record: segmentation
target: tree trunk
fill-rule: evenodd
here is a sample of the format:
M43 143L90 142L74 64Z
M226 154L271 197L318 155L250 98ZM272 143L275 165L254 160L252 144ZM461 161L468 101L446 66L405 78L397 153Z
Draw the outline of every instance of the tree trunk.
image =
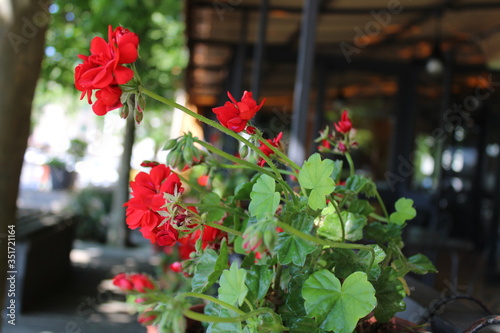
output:
M30 121L32 102L37 81L39 77L44 50L45 34L50 18L48 10L49 0L29 0L25 1L9 0L0 0L0 199L0 262L2 263L0 271L0 305L4 305L6 295L5 284L7 271L15 271L15 266L7 266L7 243L8 226L15 226L17 209L16 202L19 190L19 180L30 129Z
M107 243L114 246L123 247L129 243L128 236L128 229L125 222L125 207L122 206L129 199L129 188L130 172L131 168L130 163L131 162L132 150L135 138L135 126L133 114L131 112L126 121L126 129L124 137L123 149L119 169L119 179L113 194L113 198L111 210L111 216L110 223L107 234Z

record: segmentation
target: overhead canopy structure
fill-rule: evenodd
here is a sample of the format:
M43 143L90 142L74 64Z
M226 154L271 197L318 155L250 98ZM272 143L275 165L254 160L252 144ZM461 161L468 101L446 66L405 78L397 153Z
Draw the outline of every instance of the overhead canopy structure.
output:
M437 44L443 53L452 50L455 64L466 67L488 65L497 66L500 61L500 0L424 0L420 1L400 0L318 0L318 15L315 24L315 63L323 63L337 71L345 69L383 69L397 71L398 65L429 57ZM191 56L188 74L188 92L192 102L200 106L211 106L217 103L216 98L229 88L227 84L229 77L234 79L235 65L240 61L243 65L242 89L250 89L256 83L251 81L256 78L249 74L254 70L256 50L262 42L264 46L260 72L260 92L271 98L268 103L279 105L291 105L291 92L294 86L303 9L309 1L267 0L191 0L187 2L188 37ZM326 98L336 96L340 87L345 87L346 95L367 94L394 94L397 88L393 80L384 80L379 77L367 75L344 76L338 75L329 79ZM263 40L259 31L262 27L265 20L265 32Z

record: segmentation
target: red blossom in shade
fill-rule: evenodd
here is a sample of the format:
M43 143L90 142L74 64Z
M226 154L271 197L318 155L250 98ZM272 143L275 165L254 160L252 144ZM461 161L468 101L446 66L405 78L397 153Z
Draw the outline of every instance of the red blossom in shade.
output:
M123 291L132 291L134 290L134 286L132 282L126 274L122 273L116 275L113 279L113 284L118 287Z
M264 98L259 105L252 97L252 93L245 90L240 102L237 102L229 91L228 96L232 102L227 101L223 106L213 108L213 111L216 115L220 123L225 127L236 132L240 132L245 129L249 120L253 118L263 105L265 101Z
M347 110L344 110L341 117L341 120L335 123L334 124L336 130L341 133L348 133L352 128L352 124L351 120L348 116L348 114Z
M348 150L346 145L342 142L339 142L337 146L338 150L342 153L344 153Z
M283 134L281 131L274 139L267 139L266 141L271 145L277 148L281 147L281 141ZM270 156L273 152L270 148L261 141L259 148L266 156ZM265 162L266 163L264 159L260 158L258 163L260 166L264 166Z
M169 265L170 270L172 270L174 272L179 273L183 272L182 262L176 261Z
M127 292L132 291L143 293L146 292L146 289L154 290L156 288L152 281L151 281L149 277L143 274L136 274L128 275L124 273L121 273L116 275L113 279L113 284L118 287L123 291Z
M137 321L142 325L148 325L153 323L153 322L157 317L157 315L151 312L147 312L151 310L150 308L148 311L139 314Z
M327 151L329 151L331 148L331 144L328 140L324 139L325 140L321 140L321 142L319 146L317 146L318 151L322 152Z
M172 221L166 221L160 228L159 226L165 218L160 215L159 211L165 210L164 206L166 202L164 196L165 192L173 195L183 192L182 184L178 175L163 164L160 164L152 167L149 173L141 172L136 176L135 180L130 183L132 198L123 206L126 206L126 223L130 229L135 229L139 228L144 237L148 239L153 243L158 242L158 235L161 238L160 243L168 243L167 238L175 235L174 229L168 229Z
M156 288L150 279L150 278L143 274L134 274L130 276L130 279L134 287L134 290L142 293L146 292L146 289L154 290Z

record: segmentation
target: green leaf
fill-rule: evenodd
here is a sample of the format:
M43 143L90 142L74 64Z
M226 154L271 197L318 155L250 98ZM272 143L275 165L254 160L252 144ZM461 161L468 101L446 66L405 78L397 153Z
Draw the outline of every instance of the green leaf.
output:
M307 189L311 189L308 199L308 203L311 208L315 210L324 208L326 205L326 201L325 196L333 192L335 188L334 180L330 177L334 170L334 163L332 160L326 159L322 161L319 153L314 153L303 165L298 178L300 185Z
M398 273L391 267L385 267L381 274L376 281L372 282L376 291L377 305L374 312L377 321L384 322L388 321L398 312L405 310L406 305L403 300L406 295L405 289L402 282L398 278Z
M331 257L335 264L335 275L339 278L345 278L355 272L358 271L366 272L368 269L372 259L372 255L371 251L363 249L358 251L356 251L349 249L335 249L332 254ZM378 264L385 259L386 255L382 248L377 245L372 245L375 255L374 263L370 269L368 279L373 280L379 276L380 272L380 267Z
M282 232L278 234L278 244L276 248L279 262L283 265L287 265L291 263L301 267L304 265L307 255L315 250L318 247L313 242L305 240L287 232ZM305 234L309 234L313 226L314 220L310 215L304 212L301 212L293 217L291 223L292 226Z
M251 216L255 216L258 220L267 215L273 216L279 204L280 200L280 194L277 192L275 192L275 188L276 184L274 179L268 175L262 174L258 179L252 188L252 192L250 193L251 201L249 205L249 211Z
M218 290L219 295L219 299L232 305L236 305L241 306L248 292L248 289L245 283L247 272L245 269L239 269L237 263L233 262L229 270L224 270L220 279L220 286Z
M314 273L307 279L302 289L302 294L305 300L305 307L308 317L314 318L321 328L328 331L332 330L338 333L351 333L354 329L359 319L370 313L376 305L375 290L371 283L368 282L366 274L362 272L355 272L345 279L342 285L339 280L334 274L327 270L322 270Z
M289 332L292 333L321 333L325 332L322 329L318 328L316 323L315 323L314 319L301 317L296 317L291 320L290 323L287 323L287 327L289 327Z
M376 187L373 181L363 176L359 175L351 175L346 181L346 185L345 185L347 189L356 193L362 193L369 197L374 197L376 193Z
M239 332L243 332L241 322L229 323L219 323L209 322L209 326L208 324L206 333L216 333ZM227 318L240 316L237 313L221 306L221 305L214 303L210 302L205 306L204 313L211 316L222 318Z
M409 270L415 273L420 274L436 273L437 271L435 267L432 263L425 255L421 254L417 254L408 258L407 263Z
M416 215L416 211L413 207L414 202L412 199L400 198L395 204L396 211L390 215L390 222L396 224L400 225L404 224L408 220L413 219Z
M334 167L331 177L334 181L335 183L339 183L340 181L341 173L342 175L343 161L341 160L335 160L334 163Z
M402 225L390 224L385 224L378 222L373 222L368 225L365 229L365 238L373 240L378 244L382 244L392 242L396 242L401 240L402 229L403 227Z
M220 205L220 197L215 193L211 192L204 195L201 200L201 204L200 208L202 211L207 213L206 218L207 221L212 222L218 221L224 216L225 212L222 208L218 208Z
M342 221L336 211L333 205L330 202L327 207L323 209L322 213L323 219L318 230L318 235L323 236L335 241L342 241L342 223L343 220L345 231L345 239L351 241L356 241L363 238L363 229L367 222L366 216L351 213L343 210L341 214Z
M268 266L264 265L260 266L255 264L251 269L247 271L246 281L245 283L249 290L247 296L250 302L254 302L258 300L263 300L266 295L272 281L273 277L273 271Z
M353 201L349 207L348 211L352 213L367 216L375 211L375 209L370 205L369 201L360 199L358 200Z
M224 269L226 269L228 265L228 251L226 242L221 242L221 247L218 255L213 249L207 249L200 258L199 258L195 267L195 272L191 283L192 287L192 291L201 293L207 290L214 283L215 283L222 273Z
M250 193L251 193L254 182L244 182L246 183L241 183L237 185L234 191L234 199L237 200L246 200L250 199Z

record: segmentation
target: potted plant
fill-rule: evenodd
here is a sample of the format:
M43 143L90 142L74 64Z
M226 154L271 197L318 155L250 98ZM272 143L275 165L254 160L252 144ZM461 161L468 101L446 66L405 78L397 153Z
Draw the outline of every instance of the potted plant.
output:
M138 36L125 28L109 28L107 41L99 37L92 39L90 56L79 56L84 62L75 68L75 85L88 100L96 114L101 115L120 107L123 118L132 112L139 123L143 116L146 96L176 108L236 139L241 145L239 156L234 156L188 133L168 141L165 147L169 152L166 163L144 162L150 172L140 172L131 183L131 199L126 203L128 228L140 230L145 238L162 247L176 247L180 260L172 263L169 268L185 277L190 290L177 292L171 288L164 289L151 277L141 274L118 274L113 283L134 299L139 311L139 321L162 332L184 332L187 318L204 323L207 332L326 332L349 333L356 330L365 331L367 323L388 321L405 308L403 299L409 293L404 277L410 272L421 274L436 271L424 255L404 256L402 234L405 225L417 215L411 199L401 198L391 207L386 208L373 181L356 173L350 153L357 145L353 125L347 113L329 129L320 134L320 153L314 153L301 164L295 163L287 157L282 132L271 139L264 139L261 131L251 125L251 120L265 102L257 103L250 92L245 92L239 101L228 92L229 101L214 109L218 122L208 119L149 90L142 85L134 64L138 56ZM244 171L249 177L230 190L215 185L221 176L228 180L232 174L241 177ZM202 313L192 310L192 304L204 304ZM321 153L336 153L340 159L325 158ZM185 170L194 174L202 172L198 177L189 177ZM92 102L93 90L97 100Z

